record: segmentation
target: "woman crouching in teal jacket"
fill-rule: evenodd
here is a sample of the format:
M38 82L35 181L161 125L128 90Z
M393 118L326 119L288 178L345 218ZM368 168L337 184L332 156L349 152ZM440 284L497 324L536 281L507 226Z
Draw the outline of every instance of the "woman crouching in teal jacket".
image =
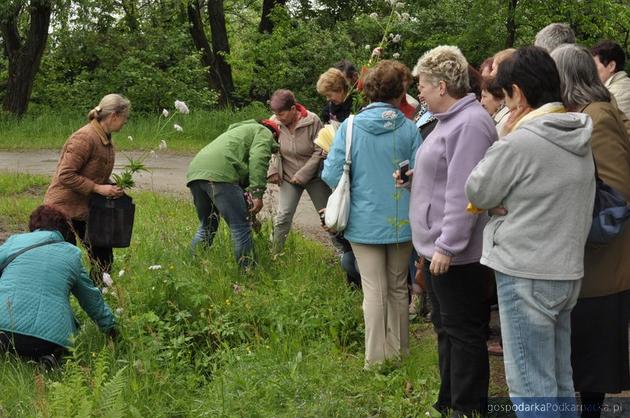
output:
M75 238L67 217L53 206L41 205L30 216L29 228L31 232L13 235L0 247L0 269L4 266L0 278L0 352L12 352L29 359L44 359L55 364L55 355L60 356L71 344L71 339L76 330L75 319L70 305L69 294L73 293L86 313L96 322L101 330L113 336L115 332L115 319L99 290L95 287L82 263L82 253L74 244Z

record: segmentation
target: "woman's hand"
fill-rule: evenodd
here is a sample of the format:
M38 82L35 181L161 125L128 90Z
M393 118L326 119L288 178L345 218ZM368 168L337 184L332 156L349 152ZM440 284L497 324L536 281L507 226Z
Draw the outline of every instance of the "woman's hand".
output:
M435 251L431 260L429 268L430 272L433 276L438 276L447 273L449 269L452 257L441 253L437 251Z
M280 176L278 173L274 173L267 178L267 182L271 184L274 184L279 185L280 183Z
M503 216L507 215L508 212L507 209L501 206L497 206L499 207L492 208L488 210L489 215L492 216Z
M262 209L263 205L263 200L260 198L252 198L252 204L250 210L250 211L252 214L256 214Z
M299 186L303 186L300 180L294 175L289 181L289 183Z
M392 175L394 177L395 181L395 186L398 188L405 188L410 189L414 171L413 169L409 169L406 173L408 177L409 178L407 182L403 181L400 174L400 170L396 170Z
M94 185L94 192L100 195L107 197L116 198L121 197L124 193L123 189L118 186L114 185L104 184L106 185Z

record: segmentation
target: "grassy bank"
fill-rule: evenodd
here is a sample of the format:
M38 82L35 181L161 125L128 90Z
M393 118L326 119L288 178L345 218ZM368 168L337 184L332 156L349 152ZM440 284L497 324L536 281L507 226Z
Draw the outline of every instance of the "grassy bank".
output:
M259 103L236 111L228 110L220 110L209 112L198 112L192 109L189 115L177 114L158 135L158 114L153 115L139 114L132 112L128 123L121 131L112 135L118 150L148 150L157 147L162 139L167 142L169 149L188 152L196 152L221 133L232 123L243 120L269 117L269 111ZM60 149L69 135L86 123L86 117L83 113L55 112L49 112L24 116L21 120L4 114L0 115L0 149L7 150L32 149ZM184 132L177 132L172 126L176 123L182 127Z
M272 261L268 256L268 226L254 239L260 265L251 276L240 276L233 261L229 233L222 228L213 248L193 259L188 252L188 242L197 224L191 203L148 193L136 193L137 213L132 247L115 251L115 288L105 296L113 309L122 308L119 317L122 338L116 343L108 342L84 314L78 315L82 324L74 352L61 370L43 374L32 364L24 363L9 356L0 360L0 416L128 416L137 417L258 416L337 416L341 417L380 416L386 417L425 416L435 398L438 384L434 336L427 324L412 325L411 354L399 367L377 373L363 371L363 328L360 293L349 289L332 251L295 233L290 236L285 254ZM29 212L40 203L47 178L0 173L0 230L12 232L25 227ZM162 265L160 270L148 270L150 265Z

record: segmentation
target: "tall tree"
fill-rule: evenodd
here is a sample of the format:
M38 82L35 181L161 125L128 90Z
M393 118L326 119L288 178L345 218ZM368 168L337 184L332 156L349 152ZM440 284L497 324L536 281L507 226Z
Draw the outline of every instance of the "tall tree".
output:
M187 12L190 24L190 32L196 48L201 52L203 62L208 68L209 85L220 93L219 103L223 105L230 105L234 88L231 68L226 59L230 52L225 19L223 0L207 0L207 14L211 32L211 41L207 39L202 16L202 5L199 0L189 0L187 7Z
M262 11L261 17L258 29L260 33L272 33L273 29L273 22L271 18L271 14L273 10L276 6L285 6L287 1L288 0L263 0Z
M507 36L505 46L505 48L512 48L514 45L516 37L516 9L518 4L518 0L509 0L508 7L508 14L506 22Z
M12 0L4 4L0 10L0 32L4 40L4 52L8 61L8 75L3 102L3 109L20 116L26 112L32 91L33 85L47 42L52 9L52 0L32 0L28 2L17 0ZM28 28L25 39L20 32L20 21L23 13L28 13Z

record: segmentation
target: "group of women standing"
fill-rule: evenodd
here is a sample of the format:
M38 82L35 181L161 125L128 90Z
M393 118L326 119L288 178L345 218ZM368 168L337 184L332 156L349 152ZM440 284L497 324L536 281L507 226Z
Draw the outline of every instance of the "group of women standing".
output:
M366 367L407 354L407 319L402 316L403 296L406 290L402 270L413 245L425 262L425 279L433 307L432 320L437 334L441 386L435 408L453 417L486 412L489 374L486 343L492 285L496 276L507 380L514 405L537 403L543 397L575 406L575 390L580 391L585 416L599 416L605 393L615 393L630 388L628 365L628 302L630 275L623 253L630 248L628 230L604 247L587 243L593 212L596 162L599 177L626 196L630 196L630 145L623 115L598 77L593 57L586 48L567 44L550 53L536 46L506 51L482 87L494 97L482 99L483 106L470 94L466 60L457 47L440 46L422 55L413 71L418 76L420 97L438 122L428 137L420 139L397 108L403 91L388 61L382 61L367 73L365 94L371 103L355 116L351 153L352 205L346 235L356 255L364 284L363 308L366 327ZM323 179L334 189L345 164L346 122L341 125L324 164ZM396 165L407 158L411 164L411 180L403 179ZM384 178L387 172L394 172L397 187L409 189L398 195Z

